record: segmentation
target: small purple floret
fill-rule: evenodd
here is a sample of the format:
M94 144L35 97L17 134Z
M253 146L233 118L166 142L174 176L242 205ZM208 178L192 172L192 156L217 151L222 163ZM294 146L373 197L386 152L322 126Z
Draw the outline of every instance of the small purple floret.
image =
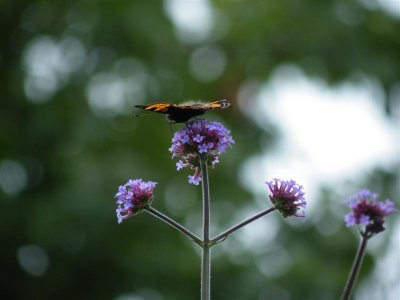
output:
M142 181L141 179L137 179L133 180L131 178L126 184L119 187L118 191L114 197L118 199L116 202L118 206L116 210L118 221L118 223L122 223L122 221L149 207L153 199L153 190L158 182L147 181L149 182Z
M198 142L196 143L200 143L204 138L204 137L198 134L197 135L193 137L193 141Z
M206 144L202 144L198 146L199 153L207 153L208 147Z
M286 218L292 216L301 217L305 217L305 213L304 210L306 206L306 202L304 198L304 192L302 192L303 187L295 182L294 180L287 181L278 179L273 179L272 181L266 182L272 194L269 198L276 209L280 211L285 219Z
M383 202L378 200L378 195L366 189L362 189L355 195L349 197L346 201L347 205L352 209L351 213L345 215L344 219L347 227L351 227L357 225L362 225L362 234L370 236L376 234L385 230L384 223L384 218L393 212L397 211L394 202L388 199Z
M179 170L183 168L185 166L183 162L181 161L183 160L179 160L176 164L177 170Z
M188 178L188 182L195 185L199 185L199 184L201 180L201 176L200 172L196 172L193 176L189 175Z

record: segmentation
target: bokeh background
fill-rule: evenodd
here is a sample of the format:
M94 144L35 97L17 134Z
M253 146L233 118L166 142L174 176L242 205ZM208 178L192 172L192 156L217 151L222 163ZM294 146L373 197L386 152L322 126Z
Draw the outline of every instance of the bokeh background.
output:
M114 196L119 186L131 178L158 181L154 206L199 234L201 223L200 188L187 184L188 169L177 172L168 150L173 133L162 116L134 118L134 105L161 100L176 103L190 99L207 101L227 98L232 104L230 109L207 113L207 119L221 121L231 131L236 144L221 157L221 163L210 173L213 235L269 206L265 181L275 177L293 179L304 185L308 203L306 219L284 219L278 214L268 215L231 236L213 250L212 293L213 299L339 299L358 244L357 230L344 228L343 215L349 212L342 199L365 187L377 192L381 199L391 198L399 205L400 29L400 2L396 0L273 1L223 0L108 1L104 0L60 1L41 0L21 1L0 1L0 267L0 299L107 299L126 300L197 299L199 295L200 258L198 248L180 234L147 214L141 214L119 225L116 221ZM355 299L400 299L399 217L397 213L388 218L386 231L371 240L356 290Z

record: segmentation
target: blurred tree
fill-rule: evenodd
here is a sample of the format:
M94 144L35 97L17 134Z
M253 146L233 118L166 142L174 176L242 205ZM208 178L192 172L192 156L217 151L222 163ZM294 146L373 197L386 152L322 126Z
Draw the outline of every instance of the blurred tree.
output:
M124 299L134 295L143 299L196 299L199 294L199 260L197 249L171 229L143 214L121 225L116 224L114 195L119 185L131 178L159 181L154 205L196 231L200 224L200 190L186 184L187 171L176 172L168 150L172 133L161 117L132 118L132 105L158 99L176 102L187 99L229 99L233 104L231 111L211 112L207 117L224 121L238 143L221 159L221 163L211 174L215 228L223 229L232 224L233 216L243 210L256 210L252 195L240 183L237 175L243 158L261 151L261 140L271 146L277 137L273 129L267 132L241 114L235 102L240 85L247 80L266 81L275 67L285 63L295 63L311 76L318 76L334 84L361 72L379 80L388 94L400 79L399 19L378 8L367 7L362 1L213 1L189 1L184 12L175 9L180 0L119 2L100 0L66 2L35 0L31 1L1 1L0 6L0 98L0 217L2 224L0 231L1 299ZM275 221L281 224L275 238L276 252L250 251L232 236L229 245L239 248L237 257L222 247L215 250L212 293L215 299L337 299L341 292L357 243L348 231L339 231L329 238L324 237L313 224L292 227L275 215ZM364 182L381 180L378 191L396 191L398 175L377 170ZM263 270L278 257L288 263L287 272L268 276ZM327 206L320 210L320 220L342 221ZM321 196L334 205L340 197L328 188ZM367 257L362 276L373 268L373 257ZM193 23L178 26L178 16L183 16ZM392 115L390 98L386 97L386 110ZM196 12L204 14L204 21L195 18ZM338 196L328 200L327 194Z

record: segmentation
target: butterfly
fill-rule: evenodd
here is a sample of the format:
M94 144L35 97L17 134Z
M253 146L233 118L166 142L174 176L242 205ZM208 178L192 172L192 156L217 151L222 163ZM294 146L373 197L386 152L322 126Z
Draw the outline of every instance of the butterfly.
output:
M230 103L226 100L219 100L208 103L204 103L182 104L180 105L168 103L155 103L147 105L135 105L136 108L142 109L159 113L165 114L170 124L187 122L187 121L196 116L204 114L207 110L220 109L224 109L230 106Z

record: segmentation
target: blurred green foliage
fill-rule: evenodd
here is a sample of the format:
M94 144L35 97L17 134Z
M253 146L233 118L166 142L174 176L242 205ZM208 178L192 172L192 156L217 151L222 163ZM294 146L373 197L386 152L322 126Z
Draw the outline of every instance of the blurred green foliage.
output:
M166 12L167 1L65 1L33 0L29 1L1 1L0 6L0 160L12 171L8 176L10 191L0 190L0 226L1 299L123 299L124 295L135 295L144 299L196 299L199 295L199 250L182 236L148 215L142 214L119 225L116 221L114 195L119 185L132 178L158 181L154 206L198 232L200 225L200 189L186 183L188 171L177 172L168 150L172 133L162 117L132 118L133 105L159 99L176 102L188 99L229 99L233 104L230 110L210 113L207 118L223 121L237 142L221 159L221 163L211 173L213 219L219 231L233 224L232 215L241 210L258 210L253 197L239 182L238 173L243 159L261 151L261 140L271 146L277 137L273 130L266 132L241 113L236 102L239 86L247 80L266 81L274 68L284 63L297 64L308 74L335 84L359 71L379 80L388 94L400 77L400 20L380 10L368 8L359 1L213 1L214 20L206 38L191 41L178 38L177 29ZM327 219L334 223L343 222L328 206L321 207L316 224L289 225L278 216L273 216L280 227L273 243L285 250L292 263L287 271L275 276L267 276L260 271L259 262L264 256L274 260L274 255L262 250L243 249L238 260L221 248L215 247L211 293L215 299L335 299L339 297L357 246L357 241L350 231L342 228L329 238L321 234L317 227ZM194 53L202 46L220 49L226 56L226 66L223 74L211 80L198 80L189 67ZM397 174L377 170L359 181L386 196L397 189ZM322 202L338 207L342 197L327 187L321 191ZM361 276L366 277L374 265L374 257L367 256ZM127 79L127 88L120 97L119 80ZM390 116L390 98L386 96L385 110ZM236 237L229 237L229 247L235 247ZM109 83L104 89L96 87Z

